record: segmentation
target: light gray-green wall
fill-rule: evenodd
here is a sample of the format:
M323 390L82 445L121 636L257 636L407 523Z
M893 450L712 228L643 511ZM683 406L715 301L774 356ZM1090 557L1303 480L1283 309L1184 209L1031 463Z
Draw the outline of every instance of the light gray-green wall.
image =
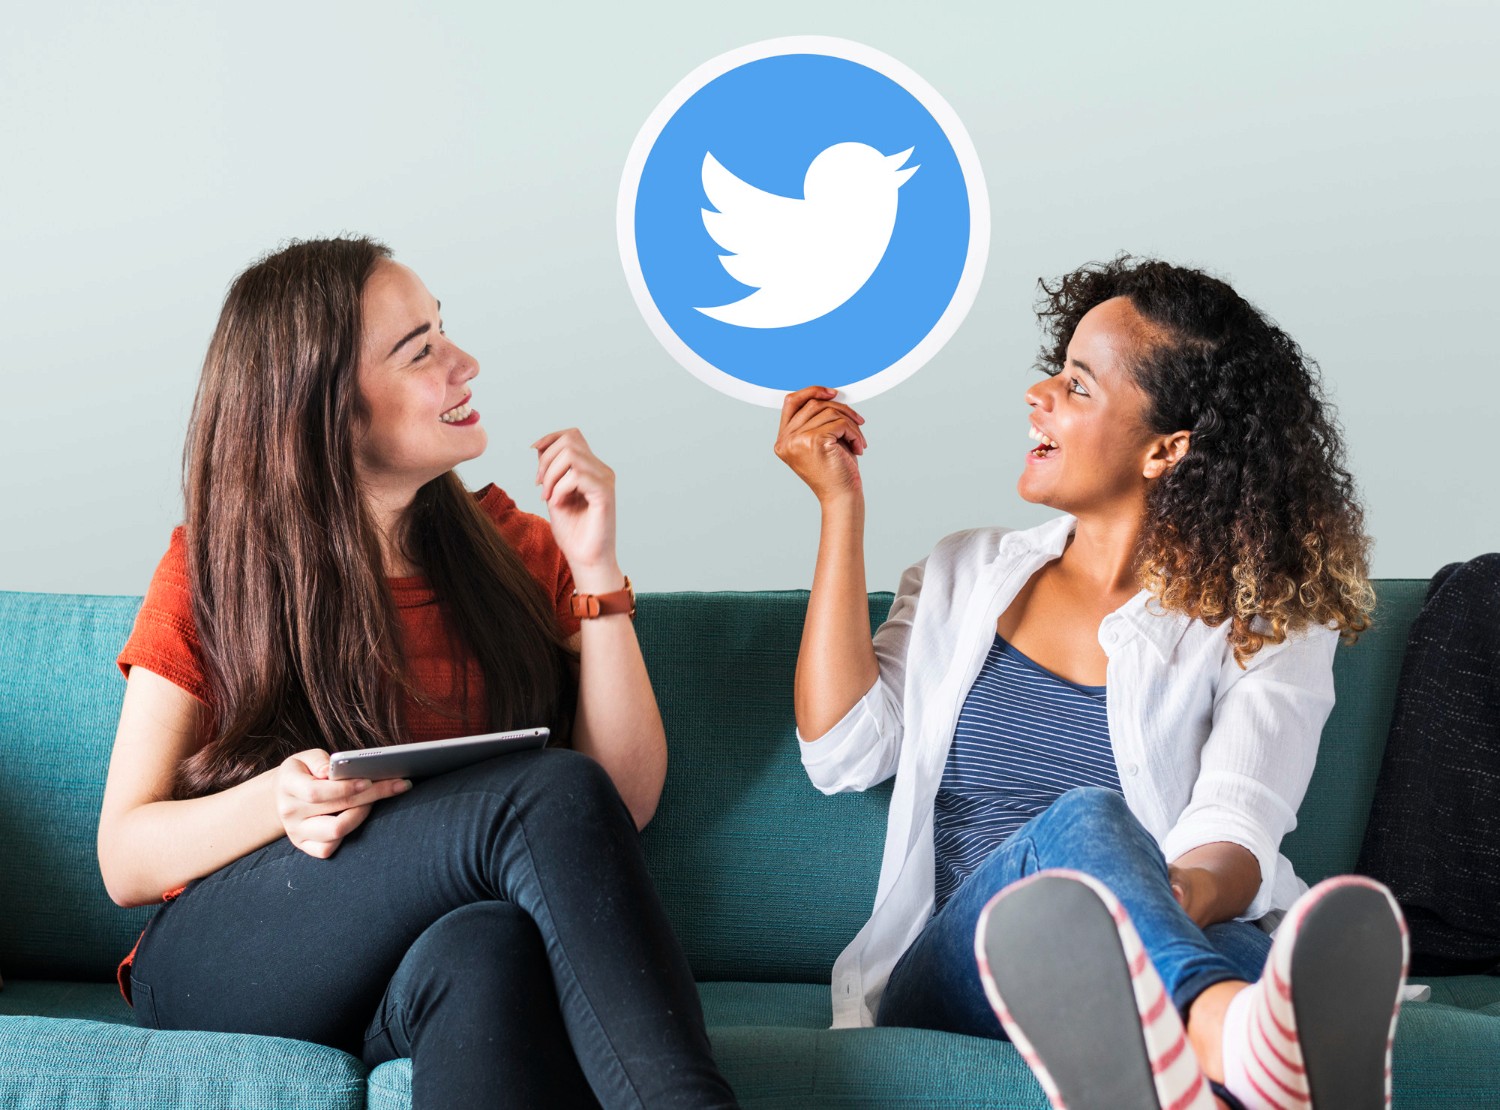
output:
M471 485L495 479L535 510L529 441L574 422L619 474L622 561L641 589L804 587L810 579L818 523L813 499L771 453L776 413L723 398L677 367L651 337L628 295L615 248L614 208L622 160L646 115L679 79L710 56L764 38L807 33L851 37L894 55L931 81L967 123L988 177L994 228L987 275L967 324L918 376L867 405L870 585L886 589L946 531L988 523L1029 524L1046 515L1013 494L1027 440L1023 394L1039 337L1031 311L1035 280L1126 249L1214 268L1279 321L1321 362L1367 502L1378 576L1428 576L1442 563L1500 547L1497 265L1500 261L1500 4L822 3L519 5L441 0L418 4L304 2L8 5L0 44L0 589L141 592L179 515L179 457L195 376L229 278L278 240L351 230L382 236L443 301L449 333L482 361L475 395L491 433L489 453L462 470Z

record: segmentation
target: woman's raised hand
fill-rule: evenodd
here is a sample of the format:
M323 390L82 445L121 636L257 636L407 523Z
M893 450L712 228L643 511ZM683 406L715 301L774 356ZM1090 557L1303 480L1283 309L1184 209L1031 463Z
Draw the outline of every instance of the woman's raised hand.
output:
M332 856L344 838L366 819L374 802L405 792L412 786L408 779L368 780L329 780L330 757L327 751L315 749L291 755L280 765L275 780L277 810L288 839L298 848L315 858L326 859Z
M587 593L611 591L620 588L622 580L616 553L615 473L594 455L580 431L574 428L546 435L531 446L538 452L537 484L548 507L555 540L568 562L578 589Z
M862 488L857 460L867 446L862 428L865 419L847 405L835 401L836 389L812 385L788 395L783 404L775 452L813 491L822 504L845 495L860 496Z

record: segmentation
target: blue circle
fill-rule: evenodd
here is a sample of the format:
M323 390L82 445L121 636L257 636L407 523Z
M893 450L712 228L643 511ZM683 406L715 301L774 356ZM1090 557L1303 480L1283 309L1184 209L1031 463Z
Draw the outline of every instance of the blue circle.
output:
M650 297L670 329L704 361L742 382L784 392L815 383L842 387L867 379L904 358L934 328L952 301L964 271L971 230L969 196L959 159L942 128L915 95L886 75L848 59L822 54L794 53L754 60L720 75L690 96L665 124L645 160L636 194L634 236L641 272ZM904 165L920 167L899 189L896 222L884 256L867 282L843 304L817 319L782 328L743 327L721 322L697 310L740 300L754 291L728 275L718 257L727 252L708 235L701 211L714 210L703 190L702 171L706 153L749 186L800 200L807 168L820 152L843 141L864 143L889 156L913 147Z

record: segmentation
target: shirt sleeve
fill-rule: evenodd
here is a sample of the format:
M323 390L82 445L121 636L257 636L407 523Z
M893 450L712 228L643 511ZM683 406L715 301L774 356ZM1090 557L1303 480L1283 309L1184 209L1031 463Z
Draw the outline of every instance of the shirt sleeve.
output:
M903 732L903 702L908 650L927 559L909 567L902 577L888 617L873 637L879 672L875 683L832 729L816 740L806 741L798 730L799 749L803 765L813 784L824 794L863 791L891 777L896 772Z
M173 682L205 705L209 703L210 692L200 644L193 617L187 573L185 530L180 526L173 531L168 547L153 576L129 637L117 658L117 664L127 680L132 666L139 665Z
M520 510L511 498L497 487L491 486L480 496L480 505L490 517L502 535L553 602L560 629L565 639L579 632L581 621L571 613L571 598L575 590L573 575L566 559L554 539L550 522L540 516Z
M1339 636L1333 629L1315 628L1262 648L1241 669L1230 654L1224 663L1209 736L1201 751L1199 770L1189 804L1162 843L1168 861L1206 843L1236 842L1254 855L1260 867L1261 887L1242 917L1253 921L1271 910L1281 841L1296 825L1296 817L1314 769L1321 733L1334 704L1332 663Z

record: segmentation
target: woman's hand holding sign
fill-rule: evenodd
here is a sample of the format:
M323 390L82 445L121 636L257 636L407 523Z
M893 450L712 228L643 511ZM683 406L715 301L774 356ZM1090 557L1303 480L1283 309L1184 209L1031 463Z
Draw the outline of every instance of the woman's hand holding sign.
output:
M837 391L828 387L810 386L788 395L784 401L775 452L813 491L823 505L849 497L862 499L862 488L857 460L868 444L861 428L865 419L847 405L836 401Z

